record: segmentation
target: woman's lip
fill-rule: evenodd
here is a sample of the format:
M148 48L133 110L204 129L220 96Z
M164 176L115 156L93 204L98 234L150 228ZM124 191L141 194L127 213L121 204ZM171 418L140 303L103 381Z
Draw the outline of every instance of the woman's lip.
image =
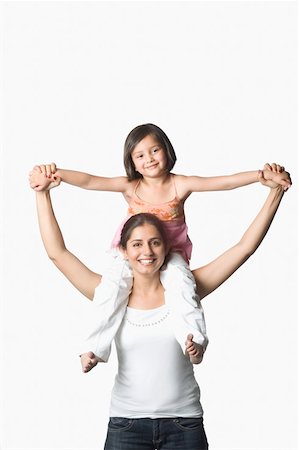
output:
M148 259L143 258L145 259L140 259L137 261L144 265L149 265L155 262L155 258L146 258Z

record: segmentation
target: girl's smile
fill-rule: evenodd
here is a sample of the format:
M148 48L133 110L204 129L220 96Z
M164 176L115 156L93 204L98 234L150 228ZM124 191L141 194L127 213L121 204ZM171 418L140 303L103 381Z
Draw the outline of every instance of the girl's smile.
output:
M136 171L140 173L143 176L158 176L164 173L167 165L167 161L166 156L164 150L154 137L150 135L148 135L137 144L133 151L131 155Z

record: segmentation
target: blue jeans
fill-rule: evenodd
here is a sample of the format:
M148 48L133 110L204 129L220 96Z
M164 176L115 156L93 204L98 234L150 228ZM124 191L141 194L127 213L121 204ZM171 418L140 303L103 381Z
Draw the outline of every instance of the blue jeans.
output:
M116 417L111 417L108 426L108 431L104 450L208 450L208 444L203 425L203 418L167 418L151 419L147 418L135 419Z

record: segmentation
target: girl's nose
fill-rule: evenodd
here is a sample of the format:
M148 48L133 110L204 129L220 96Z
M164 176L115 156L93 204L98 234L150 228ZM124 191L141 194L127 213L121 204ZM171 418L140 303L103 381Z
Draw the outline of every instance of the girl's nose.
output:
M147 162L149 163L153 161L153 155L151 154L150 153L147 157Z

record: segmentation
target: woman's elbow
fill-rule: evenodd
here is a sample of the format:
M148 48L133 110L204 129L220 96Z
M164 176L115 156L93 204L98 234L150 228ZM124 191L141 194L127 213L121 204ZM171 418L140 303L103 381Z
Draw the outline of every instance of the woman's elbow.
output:
M58 249L60 250L47 250L47 255L50 260L58 267L59 267L63 258L64 250Z
M247 242L249 243L241 243L239 244L241 252L242 259L244 262L250 257L254 254L257 249L258 246L254 243L253 243Z
M58 259L57 255L50 253L46 254L48 255L48 257L52 263L58 267L59 267L59 257Z

